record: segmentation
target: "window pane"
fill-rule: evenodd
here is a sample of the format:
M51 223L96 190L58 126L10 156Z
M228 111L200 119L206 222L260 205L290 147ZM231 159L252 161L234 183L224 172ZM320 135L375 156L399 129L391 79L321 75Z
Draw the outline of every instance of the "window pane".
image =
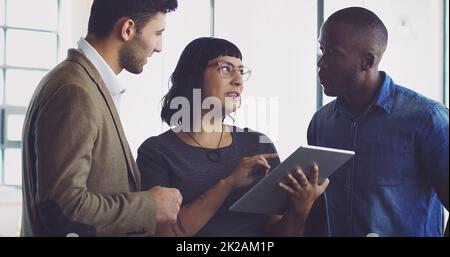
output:
M50 68L56 64L57 54L57 42L55 34L39 32L35 32L15 30L8 30L6 35L7 39L6 46L7 44L6 52L7 50L7 64L13 66L38 67L43 68ZM33 45L30 45L31 41Z
M29 102L34 91L41 79L45 76L46 72L38 71L18 70L8 69L6 75L6 84L5 88L6 94L6 101L9 105L20 106L28 106Z
M0 187L0 237L15 237L19 236L21 219L22 201L22 190L16 188L6 187Z
M0 185L5 182L2 181L4 169L3 161L3 157L4 151L1 147L0 150Z
M4 61L4 30L2 29L0 29L0 65L3 65Z
M5 165L5 184L12 185L21 185L21 169L22 165L21 160L21 149L5 149L5 161L4 159Z
M3 5L5 5L4 1L5 2L4 0L0 0L0 25L4 25L4 14L5 6Z
M10 114L12 115L7 115L7 140L10 141L20 141L21 139L22 129L25 115L14 115Z
M449 64L449 18L449 4L447 1L445 13L446 13L446 25L445 25L447 29L445 33L445 37L446 45L444 46L446 50L445 49L446 54L445 59L445 67L447 67L448 68L444 70L445 74L445 79L446 83L445 88L446 86L445 93L446 91L445 99L445 103L448 109L449 105L449 70L448 72Z
M3 70L0 70L0 105L4 104L3 103L4 90L3 81L4 81L3 76Z
M56 30L57 26L57 0L41 0L37 1L23 0L15 0L11 1L8 1L7 8L7 22L8 26L41 29Z

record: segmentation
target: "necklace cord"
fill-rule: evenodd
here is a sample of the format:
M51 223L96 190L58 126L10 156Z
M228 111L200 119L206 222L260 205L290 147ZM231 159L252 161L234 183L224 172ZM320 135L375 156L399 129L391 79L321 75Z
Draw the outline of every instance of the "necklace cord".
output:
M216 162L220 161L220 156L221 158L219 151L220 146L223 136L224 129L222 125L222 127L221 135L219 141L219 142L216 149L215 150L211 150L206 148L202 145L192 136L190 132L187 133L189 137L205 151L207 159L211 161L212 162ZM212 157L213 156L215 157Z

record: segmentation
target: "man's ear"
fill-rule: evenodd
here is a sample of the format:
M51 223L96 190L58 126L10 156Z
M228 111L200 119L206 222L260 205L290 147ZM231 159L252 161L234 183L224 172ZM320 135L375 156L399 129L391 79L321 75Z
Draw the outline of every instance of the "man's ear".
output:
M132 39L133 38L136 31L136 26L135 22L131 19L124 17L118 21L120 36L121 39L125 41L128 41Z
M376 58L374 54L370 52L369 52L365 54L363 58L362 67L361 67L363 71L366 71L372 68L375 64L375 60Z

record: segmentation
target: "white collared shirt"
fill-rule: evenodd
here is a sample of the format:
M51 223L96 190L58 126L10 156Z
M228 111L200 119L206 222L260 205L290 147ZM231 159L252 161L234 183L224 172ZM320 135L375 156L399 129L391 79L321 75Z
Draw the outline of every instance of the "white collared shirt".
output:
M78 41L78 50L82 52L88 58L98 71L105 84L109 91L111 95L118 112L120 114L120 102L122 94L125 92L125 88L120 82L117 75L92 45L83 38Z

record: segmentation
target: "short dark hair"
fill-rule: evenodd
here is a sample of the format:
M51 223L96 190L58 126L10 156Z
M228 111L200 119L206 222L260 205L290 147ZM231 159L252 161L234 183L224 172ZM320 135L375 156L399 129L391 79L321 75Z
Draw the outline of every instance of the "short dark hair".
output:
M232 43L224 39L208 37L202 37L194 40L187 45L183 51L177 64L175 69L170 78L171 86L168 93L163 97L162 102L161 119L170 126L177 125L177 124L170 124L172 115L179 110L169 108L171 101L176 97L184 97L189 100L191 107L191 115L193 102L192 96L194 89L201 89L203 84L204 74L209 61L221 56L228 56L238 58L242 60L242 54L238 47ZM182 123L182 119L178 120L178 125Z
M362 33L367 41L369 43L374 47L378 47L383 53L386 48L388 41L388 32L384 24L381 20L376 14L369 10L361 7L349 7L335 12L327 19L326 23L338 23L340 22L352 24L354 32Z
M91 9L88 27L88 33L93 34L100 38L106 37L112 30L115 23L122 17L128 17L134 21L137 27L138 32L149 20L159 12L166 13L173 11L179 6L177 0L94 0Z

